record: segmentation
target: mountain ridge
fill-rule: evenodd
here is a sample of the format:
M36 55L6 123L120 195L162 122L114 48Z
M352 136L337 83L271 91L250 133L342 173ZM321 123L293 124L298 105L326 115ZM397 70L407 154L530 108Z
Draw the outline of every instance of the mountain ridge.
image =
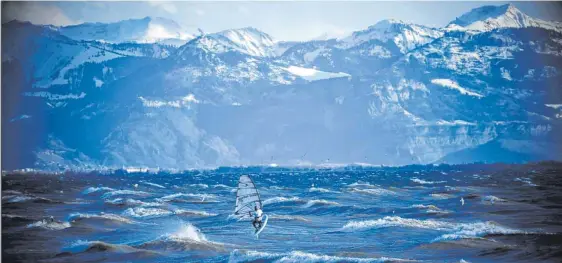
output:
M160 43L111 43L70 39L52 28L17 23L3 24L3 34L10 34L10 38L3 37L3 85L12 87L2 97L18 104L3 104L2 119L11 143L2 150L21 152L25 157L2 157L8 168L25 168L64 169L74 167L110 167L137 166L182 169L228 165L251 165L275 158L277 165L332 162L345 163L359 162L390 165L435 162L441 160L482 160L499 153L514 152L513 158L562 158L551 150L562 145L555 135L561 130L562 96L557 85L562 79L562 33L550 28L501 28L477 33L426 27L390 20L386 20L357 32L350 45L342 45L341 39L294 42L277 41L266 33L250 27L198 35L181 46L173 47ZM483 155L479 149L485 149L490 155Z

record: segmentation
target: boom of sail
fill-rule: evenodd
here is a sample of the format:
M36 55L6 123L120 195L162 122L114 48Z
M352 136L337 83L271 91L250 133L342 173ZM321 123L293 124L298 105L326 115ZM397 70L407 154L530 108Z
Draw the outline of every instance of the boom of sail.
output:
M261 199L253 181L248 175L242 175L239 180L237 192L236 203L235 209L234 216L240 220L245 219L252 219L255 209L255 208L262 209L262 204Z

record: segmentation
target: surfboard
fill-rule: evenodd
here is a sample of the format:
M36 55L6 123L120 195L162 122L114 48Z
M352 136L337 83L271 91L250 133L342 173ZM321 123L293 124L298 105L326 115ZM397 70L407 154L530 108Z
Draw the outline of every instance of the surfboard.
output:
M263 216L264 219L263 219L261 227L255 232L256 238L259 238L259 234L263 231L267 224L268 220L268 216L266 215Z

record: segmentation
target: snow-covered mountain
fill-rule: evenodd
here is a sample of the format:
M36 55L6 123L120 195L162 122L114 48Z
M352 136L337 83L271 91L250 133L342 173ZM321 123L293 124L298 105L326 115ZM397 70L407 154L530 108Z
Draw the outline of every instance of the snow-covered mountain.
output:
M177 48L159 43L108 43L103 33L90 41L72 38L57 28L33 25L14 21L2 25L2 100L3 151L16 153L2 156L5 169L32 167L50 169L136 166L183 169L232 165L262 164L273 160L282 165L322 164L326 162L349 163L357 162L390 165L413 163L493 161L516 162L545 159L561 159L562 97L562 33L552 27L531 25L536 22L511 6L481 7L481 10L505 10L501 12L470 11L443 29L415 25L393 20L385 20L345 38L299 42L281 42L254 28L235 29L199 35ZM498 17L508 13L525 18L524 26L497 26ZM496 25L481 31L469 27L476 24Z
M194 38L194 33L176 23L175 21L164 18L156 17L147 17L140 19L133 19L110 23L87 23L76 25L60 27L58 29L61 34L75 40L95 41L113 43L123 43L127 42L144 43L160 43L176 45L181 45L189 40Z
M248 27L246 28L225 30L217 33L203 35L180 49L179 53L183 53L185 49L190 49L194 47L215 53L238 52L252 56L261 57L265 57L274 56L274 48L275 43L272 37L265 33L255 28Z
M350 36L339 41L338 45L344 48L349 48L359 46L367 42L374 41L385 43L391 43L397 47L401 53L405 53L413 49L430 42L442 36L443 34L441 30L419 25L411 24L398 20L389 19L381 21L365 30L354 32Z
M452 21L446 28L446 30L463 30L484 31L488 31L496 29L509 28L517 28L538 27L562 32L562 23L558 22L551 22L545 21L531 17L523 13L511 4L506 4L501 6L485 6L476 8Z

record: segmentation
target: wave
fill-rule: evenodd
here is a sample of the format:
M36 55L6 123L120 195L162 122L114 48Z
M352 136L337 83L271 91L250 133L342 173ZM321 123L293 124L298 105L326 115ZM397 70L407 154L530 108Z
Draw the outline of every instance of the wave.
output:
M446 230L450 227L451 223L432 220L420 220L416 219L402 218L398 216L386 216L386 217L374 220L358 221L352 221L343 226L343 229L359 229L357 230L366 229L374 229L390 227L405 227L420 228L438 230Z
M152 186L159 188L166 189L166 187L158 184L144 181L141 181L141 183Z
M500 202L507 202L507 200L491 195L487 195L489 196L482 197L482 201L487 201L491 203Z
M529 186L538 186L532 182L531 178L515 178L514 181L522 182L523 183Z
M21 194L10 195L6 195L2 196L2 202L6 204L15 203L21 203L30 201L34 203L53 204L60 204L65 202L50 199L46 198L29 195L22 194L20 193Z
M389 216L375 220L357 221L352 221L343 226L342 230L356 230L375 229L393 227L417 228L448 232L433 240L436 241L469 238L477 238L493 234L527 234L527 232L502 226L492 221L471 223L457 223L433 220L430 219L426 220L404 218L397 216Z
M488 235L496 235L500 234L502 235L525 234L534 234L531 232L527 232L520 230L508 228L491 221L483 222L461 224L455 224L454 229L455 233L445 234L440 237L435 239L434 241L451 240L482 237Z
M167 210L159 208L151 208L137 207L133 207L135 208L130 208L126 209L123 213L123 215L129 216L137 218L151 218L167 216L174 214L172 211Z
M209 199L215 199L216 197L215 195L211 194L201 194L181 193L174 193L176 194L172 194L159 198L155 199L160 202L178 202L195 201L204 202ZM214 202L212 201L206 201L209 202Z
M446 183L446 181L428 181L421 179L419 179L415 177L411 178L410 180L416 183L423 184L435 184Z
M286 187L282 187L274 185L275 186L270 186L269 189L274 190L291 190L291 188Z
M193 187L206 189L210 187L206 184L202 184L201 183L197 184L191 184L187 186Z
M337 191L335 191L323 188L316 187L312 187L307 191L312 192L329 193L340 193Z
M144 202L139 200L128 198L129 199L117 198L115 199L105 201L105 203L114 205L123 206L134 206L151 207L155 207L162 206L163 204L159 202Z
M304 217L300 216L284 215L271 214L267 216L269 217L269 218L274 220L278 220L295 221L310 222L312 221Z
M214 188L218 188L229 189L233 188L233 187L222 184L218 184L211 186Z
M270 253L254 251L244 251L236 249L230 253L229 259L228 263L249 262L255 262L268 261L283 262L287 263L292 262L413 262L413 260L383 257L375 258L364 258L344 257L315 254L298 251L292 251L288 253Z
M19 222L24 223L33 221L33 219L25 216L16 215L12 214L2 214L2 221L3 223L10 222Z
M444 193L434 193L429 195L432 196L430 197L437 199L450 199L456 197L450 194Z
M339 206L340 204L336 202L332 201L325 200L321 199L317 200L311 200L306 203L303 207L304 208L309 208L313 206L322 205L328 205Z
M413 205L408 208L411 208L426 209L426 212L432 214L447 214L451 212L447 210L444 210L434 205L430 205L416 204L418 205Z
M152 194L147 192L142 191L128 190L114 190L104 193L101 197L101 198L106 199L110 197L117 196L127 195L142 196L149 196Z
M69 219L69 221L76 222L74 221L79 221L87 219L90 219L106 221L114 221L112 222L131 224L136 223L136 222L130 219L114 214L101 212L100 214L78 213L74 213L70 214Z
M176 232L162 236L155 240L136 246L140 248L157 250L176 251L188 251L195 250L216 251L225 252L226 250L224 244L210 241L204 235L198 228L191 224L182 224Z
M397 193L391 190L384 189L380 188L370 188L362 189L356 188L352 188L348 191L361 194L376 195L396 195Z
M180 215L190 215L208 217L215 216L218 214L210 213L209 213L205 211L189 210L182 209L178 209L174 211L175 214Z
M155 252L136 248L128 245L120 244L113 244L101 241L88 241L78 240L71 245L75 249L79 249L84 246L84 248L81 253L104 252L132 253L139 253L154 254L158 254Z
M115 189L108 187L90 187L86 189L81 193L85 194L89 194L102 191L111 191L115 190Z
M62 230L71 227L71 224L68 222L53 221L46 219L42 220L28 225L27 228L41 228L49 230Z
M263 201L263 205L273 204L277 203L294 202L298 202L301 200L297 197L292 197L288 198L284 197L273 197L275 198L270 198Z
M348 187L377 187L373 185L372 184L359 181L348 185Z
M429 205L418 204L410 206L410 208L415 208L426 209L430 209L439 210L439 208L438 207L434 205Z
M2 201L5 203L17 203L24 202L32 200L35 200L35 197L24 195L6 195L2 196Z

